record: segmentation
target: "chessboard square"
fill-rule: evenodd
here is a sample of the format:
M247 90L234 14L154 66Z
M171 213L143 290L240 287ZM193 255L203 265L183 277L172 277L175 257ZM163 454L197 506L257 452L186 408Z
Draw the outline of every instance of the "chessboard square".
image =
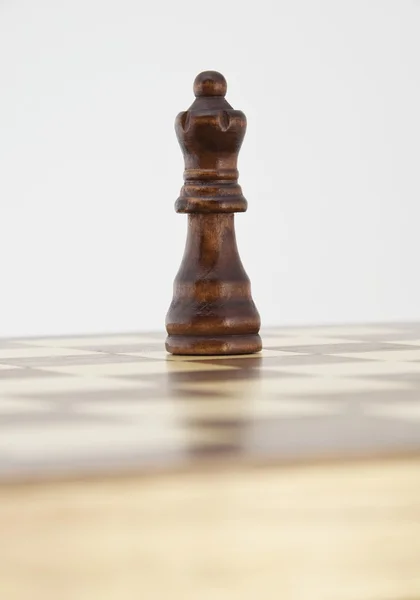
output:
M358 341L390 343L400 343L406 345L408 341L413 340L419 339L420 335L420 329L411 331L410 330L404 331L399 330L392 333L386 333L388 334L381 333L373 334L373 333L368 336L353 335L352 333L348 333L347 340Z
M418 404L419 392L411 387L396 390L394 386L390 388L371 390L367 389L359 391L353 391L349 390L340 393L337 399L342 404L347 406L346 412L351 413L358 413L362 416L370 405L378 404L398 404L408 402ZM308 394L301 397L312 401L316 401L325 399L322 395Z
M50 409L50 405L42 399L35 401L33 399L16 397L14 396L8 396L0 395L0 423L2 418L2 417L12 415L30 415L34 413L47 413ZM2 426L2 435L6 428Z
M83 392L107 390L119 390L122 388L133 387L133 385L120 379L116 379L90 376L78 377L63 373L64 377L57 377L55 373L61 373L58 369L50 376L38 378L35 385L33 379L11 379L2 381L0 387L0 395L13 395L29 397L52 396L55 394L75 392L83 398ZM135 387L148 387L151 383L138 381Z
M416 402L409 402L400 401L393 403L381 403L379 402L367 404L364 409L365 413L379 417L394 420L420 421L420 403Z
M356 336L385 335L391 335L402 330L398 326L378 324L379 325L353 325L339 325L307 327L288 327L268 329L262 332L261 336L268 335L273 336L278 335L281 337L286 336L290 338L299 337L309 337L333 339L339 337L346 339L348 335Z
M136 362L135 358L129 356L96 352L90 352L86 354L77 355L28 357L9 359L2 359L3 363L7 362L11 364L23 367L36 368L62 367L84 365L90 365L111 364L127 362L130 363ZM147 359L137 358L137 362L146 361Z
M418 451L420 436L420 428L418 422L400 422L394 420L371 417L367 418L361 410L337 415L324 415L321 419L317 416L304 416L292 420L286 417L272 418L254 422L247 431L246 450L253 456L269 456L278 459L289 457L295 460L299 458L312 460L318 458L327 457L342 458L376 456L383 453L388 456L393 453Z
M258 399L251 403L251 415L254 420L262 418L275 417L293 417L297 418L305 416L315 416L332 415L342 412L342 406L334 400L319 400L302 399L292 396L288 397L283 395L280 397L266 397Z
M333 414L343 410L335 401L314 401L290 397L274 398L243 399L226 397L216 398L166 398L162 397L138 402L120 400L114 403L97 401L93 403L85 402L76 409L81 414L104 416L113 416L118 419L127 418L144 422L151 418L164 417L171 413L175 414L180 422L198 422L203 425L208 420L219 423L235 423L271 416L291 416Z
M114 403L104 401L86 402L77 409L84 414L103 416L112 416L116 418L128 418L133 421L137 419L143 422L152 416L158 418L173 414L181 424L191 420L204 421L209 418L220 421L231 419L239 420L248 414L246 408L250 404L231 398L206 398L200 397L180 398L163 396L159 398L143 399L140 403L122 399Z
M420 336L415 339L404 339L396 340L391 342L387 341L384 342L384 344L391 344L389 345L399 344L407 346L411 346L420 347Z
M136 333L130 334L102 335L66 337L36 338L25 340L25 345L29 346L45 348L72 348L79 349L91 346L116 346L126 344L145 344L164 343L165 338L163 334L159 333L142 334Z
M409 384L402 382L393 382L367 379L347 378L341 376L337 377L329 376L331 377L297 378L288 378L277 381L274 379L268 379L263 381L263 393L286 394L296 395L317 394L323 394L328 395L349 392L371 391L378 390L388 390L392 389L399 390L408 388Z
M47 347L41 346L43 347L13 348L0 348L0 362L4 363L4 359L11 359L45 357L77 356L86 355L91 354L95 356L96 352L82 350L73 348Z
M301 335L290 335L290 337L283 336L266 338L262 340L264 347L269 349L273 347L281 347L284 349L288 347L289 351L295 347L305 347L344 343L349 343L349 340L345 339L334 339L313 335L313 336L302 333Z
M72 422L56 424L52 427L47 428L41 425L29 424L19 424L19 426L9 426L0 439L0 456L5 450L16 459L23 459L30 464L34 460L53 461L64 458L72 461L83 460L98 454L106 456L129 450L131 452L137 449L150 450L157 448L161 451L182 443L186 433L171 421L166 421L161 419L154 426L149 419L145 426L124 421L115 424L88 422Z
M0 338L0 349L9 349L28 348L28 345L24 342L27 341L4 339Z
M336 355L348 358L355 358L379 361L385 361L395 363L418 361L420 361L420 348L416 349L390 350L368 352L346 353L340 353Z
M295 351L294 349L292 350L280 349L282 350L273 349L264 347L262 351L258 354L263 358L268 358L266 359L273 358L291 356L295 356L301 353Z
M380 342L354 341L343 343L336 343L333 341L327 344L300 346L294 346L294 351L302 353L316 355L320 354L325 355L341 355L351 353L390 351L411 350L409 346L401 344ZM284 350L288 346L279 346L275 348L279 350Z
M1 393L3 382L6 380L16 379L18 380L29 379L33 379L53 377L61 377L65 375L46 370L29 368L20 367L16 367L10 364L10 368L0 370L0 393Z
M174 409L178 406L178 402L174 398L162 396L161 398L155 398L151 399L146 396L141 397L141 402L137 391L135 398L125 398L123 391L120 397L117 393L114 397L114 402L110 402L109 399L95 399L93 402L88 395L83 402L77 404L75 408L79 414L102 417L115 417L116 420L125 419L136 420L134 419L144 420L160 418L167 418L170 414L174 419Z
M148 342L139 342L108 344L102 344L99 340L97 343L92 345L81 347L79 348L85 348L88 350L112 356L121 355L129 355L137 353L150 352L164 352L164 345L162 341Z
M194 382L198 384L209 381L211 382L216 380L221 386L221 393L223 393L223 382L239 381L243 383L247 382L249 386L255 380L260 380L260 370L257 368L243 368L243 362L241 365L233 364L225 365L222 360L220 364L204 362L204 370L199 369L200 363L196 362L193 364L197 367L194 371L190 370L183 370L169 371L157 380L160 384L164 383L168 388L175 389L181 384L185 382ZM144 378L146 375L131 375L124 378L134 380L138 378Z
M137 381L131 377L127 382L124 378L114 379L105 379L106 382L113 382L111 386L107 388L98 387L80 390L79 388L64 390L56 390L52 393L38 392L38 388L31 393L19 394L19 397L31 398L35 400L46 398L58 407L70 407L78 410L85 406L89 407L98 403L118 406L120 402L131 402L135 404L152 401L158 403L163 399L177 402L181 398L192 398L196 403L207 398L212 399L218 395L203 391L198 394L187 390L179 391L177 386L157 383L153 381Z
M415 372L410 372L394 373L387 371L382 374L376 374L374 379L379 379L391 381L402 381L409 382L413 388L420 388L420 370ZM359 373L358 377L365 377L369 378L373 376L367 375L360 375Z
M420 373L420 364L415 362L394 362L367 360L358 360L352 361L347 358L345 362L325 363L314 363L287 365L287 370L291 373L325 377L361 377L399 374Z
M215 366L198 364L191 362L173 362L169 361L135 360L137 357L133 357L133 362L126 362L106 364L95 364L71 366L63 366L51 368L56 372L71 374L78 376L91 376L107 378L112 377L127 377L132 376L137 377L153 375L166 374L183 371L188 372L215 370ZM219 369L233 369L236 367L222 366Z
M273 395L278 397L282 395L292 395L323 394L327 395L351 392L359 392L377 390L398 390L410 388L409 382L394 382L369 379L346 378L340 375L335 377L300 377L297 373L295 378L290 377L281 379L264 377L260 379L248 380L225 380L221 382L216 375L210 381L200 381L196 382L191 380L178 383L177 387L178 391L187 390L198 392L208 391L224 395L256 400L267 395ZM275 368L269 370L275 371Z
M8 427L6 433L0 438L0 473L3 467L1 456L7 456L17 466L44 468L63 465L76 465L80 468L96 461L122 466L128 461L132 462L137 456L139 464L146 464L149 457L154 454L161 457L163 463L177 455L185 460L186 456L195 446L212 448L222 444L232 444L231 434L229 430L202 427L182 424L171 418L158 418L154 422L150 419L143 423L124 421L118 423L72 422L57 424L52 428L46 428L41 425L26 423Z
M285 368L288 369L289 365L304 365L308 364L311 365L322 364L326 365L331 364L347 362L357 362L358 359L352 361L352 359L334 355L320 354L307 354L295 352L289 354L290 355L268 361L264 363L264 369L272 368L270 367L275 364L281 368Z

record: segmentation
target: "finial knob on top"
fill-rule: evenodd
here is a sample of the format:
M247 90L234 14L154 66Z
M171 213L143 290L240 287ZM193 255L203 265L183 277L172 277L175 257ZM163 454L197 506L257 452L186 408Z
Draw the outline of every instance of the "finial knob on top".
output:
M227 91L227 83L225 77L220 73L216 71L203 71L195 79L193 89L196 97L209 96L225 96Z

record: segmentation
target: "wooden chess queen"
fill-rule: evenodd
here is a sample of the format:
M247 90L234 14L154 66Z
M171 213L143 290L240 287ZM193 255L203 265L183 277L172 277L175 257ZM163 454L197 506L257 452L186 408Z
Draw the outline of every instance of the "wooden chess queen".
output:
M175 354L198 355L250 354L261 350L261 340L259 335L260 317L251 296L250 281L243 267L237 248L234 225L234 213L247 211L247 202L238 183L237 158L246 130L246 116L240 111L234 110L225 99L227 85L224 76L214 70L198 74L194 83L195 100L189 109L177 116L175 124L176 132L185 160L184 185L175 205L176 213L188 213L188 231L185 251L181 265L174 282L173 299L166 317L167 338L166 351Z

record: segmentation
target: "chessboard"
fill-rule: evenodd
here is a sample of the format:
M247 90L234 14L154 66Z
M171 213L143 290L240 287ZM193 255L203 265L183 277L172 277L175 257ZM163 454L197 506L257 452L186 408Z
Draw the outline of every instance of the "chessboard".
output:
M165 353L163 333L139 333L0 340L0 479L4 481L78 474L135 472L199 467L207 461L217 464L279 464L310 461L396 456L419 453L420 447L420 323L266 329L262 334L264 348L261 353L241 356L175 356Z

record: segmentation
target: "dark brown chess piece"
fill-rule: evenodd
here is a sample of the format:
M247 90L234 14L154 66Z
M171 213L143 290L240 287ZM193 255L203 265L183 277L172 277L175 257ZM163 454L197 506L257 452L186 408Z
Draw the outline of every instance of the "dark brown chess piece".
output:
M234 212L246 212L247 202L238 183L237 158L246 130L246 116L240 111L234 110L225 99L227 85L224 76L214 71L206 71L197 76L194 83L195 100L189 109L177 116L175 124L177 137L183 152L185 164L184 185L174 207L178 213L188 213L188 232L184 256L174 283L173 299L166 318L167 339L166 350L174 354L203 355L247 354L261 351L261 340L259 335L260 317L251 296L250 281L242 265L237 248L234 225Z

